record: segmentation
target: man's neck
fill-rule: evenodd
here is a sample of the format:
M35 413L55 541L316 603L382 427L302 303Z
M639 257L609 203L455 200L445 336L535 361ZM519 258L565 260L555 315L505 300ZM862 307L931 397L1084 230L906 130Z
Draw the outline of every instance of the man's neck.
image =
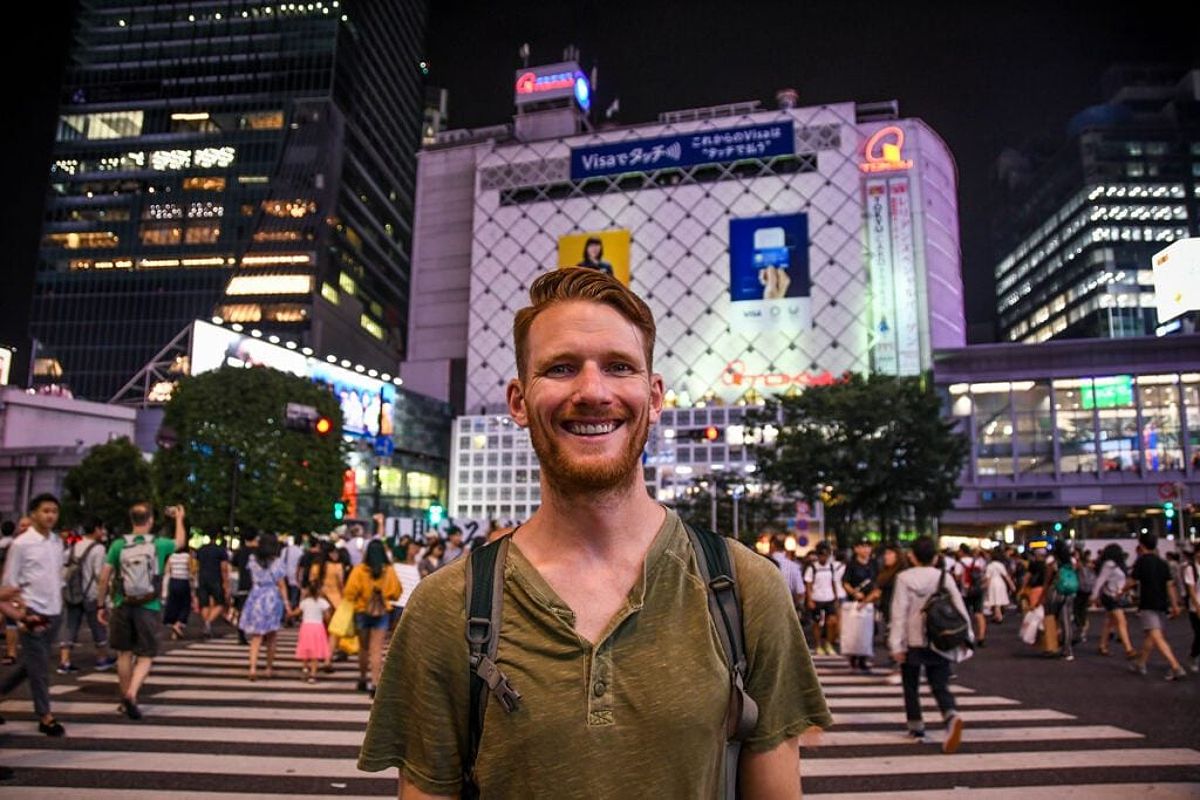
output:
M49 528L44 529L36 525L32 525L29 529L35 531L43 537L47 537L52 536L53 530Z
M551 553L570 554L573 560L586 561L609 560L644 554L665 519L665 509L646 494L639 472L635 485L608 492L588 495L560 493L543 481L541 506L531 519L517 530L521 545L535 561L542 560Z
M143 527L134 527L131 534L133 536L141 536L145 537L150 535L150 526Z

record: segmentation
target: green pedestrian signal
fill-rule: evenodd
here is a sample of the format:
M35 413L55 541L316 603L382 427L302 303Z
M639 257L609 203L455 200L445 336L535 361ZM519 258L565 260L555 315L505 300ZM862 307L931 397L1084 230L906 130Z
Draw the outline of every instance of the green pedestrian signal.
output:
M1063 528L1063 524L1060 522L1055 522L1053 526L1055 533L1061 532Z
M343 501L336 501L333 505L333 516L335 520L340 521L345 518L346 508L346 503Z
M1175 509L1173 501L1165 501L1163 504L1163 508L1164 514L1167 519L1172 519L1175 515Z
M435 527L441 524L445 517L445 508L437 502L429 506L427 514L429 525Z

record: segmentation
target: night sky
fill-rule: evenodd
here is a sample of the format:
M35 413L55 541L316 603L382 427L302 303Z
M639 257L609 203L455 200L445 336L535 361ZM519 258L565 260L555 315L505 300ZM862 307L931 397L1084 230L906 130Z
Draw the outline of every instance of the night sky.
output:
M1061 141L1067 120L1083 107L1104 101L1100 80L1107 67L1125 62L1200 65L1200 42L1179 3L1021 3L803 2L625 2L456 2L433 0L427 42L430 84L449 89L450 127L475 127L508 121L512 114L512 78L522 41L531 44L533 64L556 61L567 44L578 46L584 66L600 68L595 108L602 110L619 96L621 125L652 121L663 111L758 99L771 108L777 88L796 88L802 106L845 101L899 100L901 116L923 118L947 141L957 161L967 319L978 339L995 316L988 229L994 213L990 177L996 156L1006 147L1021 147L1036 139ZM69 2L43 4L44 23L19 32L30 56L8 71L25 79L7 81L8 108L25 116L3 124L9 174L0 231L4 277L0 301L0 342L23 344L62 64L69 37Z

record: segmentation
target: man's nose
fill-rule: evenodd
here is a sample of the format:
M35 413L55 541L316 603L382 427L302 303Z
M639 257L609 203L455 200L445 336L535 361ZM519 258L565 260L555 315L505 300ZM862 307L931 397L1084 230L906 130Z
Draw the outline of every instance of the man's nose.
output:
M607 402L611 397L606 374L599 364L587 360L581 367L576 377L575 394L575 401L581 403L600 403Z

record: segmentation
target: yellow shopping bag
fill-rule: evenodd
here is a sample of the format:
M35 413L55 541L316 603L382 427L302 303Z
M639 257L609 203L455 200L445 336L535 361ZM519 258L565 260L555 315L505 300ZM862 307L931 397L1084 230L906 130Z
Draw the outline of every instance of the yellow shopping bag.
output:
M338 649L347 654L352 656L358 654L360 647L360 643L358 637L347 637L338 640Z
M328 625L328 633L340 638L351 637L355 635L354 614L354 602L343 600L338 606Z

